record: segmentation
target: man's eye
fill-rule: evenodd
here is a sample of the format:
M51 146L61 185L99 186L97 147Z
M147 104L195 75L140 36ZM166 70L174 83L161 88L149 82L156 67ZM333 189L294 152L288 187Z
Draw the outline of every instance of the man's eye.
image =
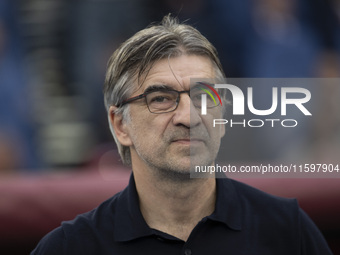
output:
M196 95L192 95L191 98L193 101L197 101L201 100L201 94L194 94Z
M156 96L158 97L153 97L150 102L160 103L165 102L166 102L171 99L168 98L163 96Z
M198 91L194 93L191 93L191 96L192 100L198 101L202 100L202 95L207 94L203 91Z

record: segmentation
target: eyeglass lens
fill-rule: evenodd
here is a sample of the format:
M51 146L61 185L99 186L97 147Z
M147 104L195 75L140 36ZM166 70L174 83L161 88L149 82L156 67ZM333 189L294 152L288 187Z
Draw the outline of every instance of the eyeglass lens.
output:
M150 112L155 113L160 113L167 112L175 110L179 101L180 93L181 92L169 90L160 90L158 91L154 91L146 95L146 102ZM205 94L205 92L199 88L195 88L190 90L190 97L195 107L201 107L202 98L202 94ZM215 107L215 101L209 96L207 98L207 107Z

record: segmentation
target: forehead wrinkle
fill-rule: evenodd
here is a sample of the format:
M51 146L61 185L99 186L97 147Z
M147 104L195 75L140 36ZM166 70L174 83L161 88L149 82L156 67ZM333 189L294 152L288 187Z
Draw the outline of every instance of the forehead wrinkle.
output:
M138 90L143 91L147 90L149 87L156 86L172 89L176 89L178 86L178 84L181 88L183 87L179 81L172 76L160 75L154 74L150 74L152 75L146 78L144 83L143 86L139 87ZM183 78L178 78L181 79Z
M192 56L200 58L201 57L206 59L209 60L210 65L209 63L208 67L200 71L203 71L203 73L197 76L197 74L192 74L188 73L188 75L183 76L181 72L183 70L176 70L179 71L179 74L175 72L170 63L170 59L174 59L169 56L167 60L169 68L172 74L176 81L180 86L180 87L185 88L187 84L189 87L191 82L190 83L191 78L195 78L210 79L214 78L216 75L216 71L214 67L214 65L210 59L204 56L187 54L180 55L190 57ZM175 58L178 56L174 57Z
M151 85L163 84L171 86L175 89L179 86L183 89L190 87L190 78L213 78L215 73L214 69L210 60L207 58L205 58L210 61L204 63L199 60L199 68L195 68L191 71L189 71L193 68L186 69L189 67L182 65L179 69L177 65L173 66L170 62L173 59L184 57L196 57L200 58L203 56L188 55L182 55L173 57L160 59L159 61L156 61L148 71L141 80L143 80L143 84L137 87L138 92L143 91L147 87ZM157 65L163 61L163 67ZM193 66L196 66L196 63L194 62ZM204 61L204 56L202 59ZM195 59L192 60L195 61Z

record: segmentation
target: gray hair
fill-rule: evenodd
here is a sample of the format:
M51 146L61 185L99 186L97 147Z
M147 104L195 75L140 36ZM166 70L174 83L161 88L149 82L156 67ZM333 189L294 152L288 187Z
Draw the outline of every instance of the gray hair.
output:
M191 55L206 56L211 60L216 72L216 76L221 78L225 77L222 67L215 48L201 33L190 25L180 24L177 18L173 18L169 14L163 18L162 22L158 25L153 25L138 32L122 44L113 54L109 60L106 75L104 86L104 99L107 112L112 105L118 107L114 114L123 114L123 121L129 121L128 105L119 107L122 102L131 96L133 90L138 89L134 86L135 82L141 86L140 78L150 70L156 61L166 58L179 56L183 54ZM111 125L110 128L118 148L119 153L124 164L131 164L131 156L129 147L124 146L120 144Z

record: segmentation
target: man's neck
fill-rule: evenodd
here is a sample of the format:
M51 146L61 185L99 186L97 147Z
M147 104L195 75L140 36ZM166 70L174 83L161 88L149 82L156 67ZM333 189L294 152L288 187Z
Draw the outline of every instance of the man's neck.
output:
M150 174L133 171L140 203L140 208L143 216L146 222L151 228L156 229L169 234L186 241L193 229L201 219L211 214L215 210L216 192L216 184L215 179L191 179L184 182L171 180L162 179Z

